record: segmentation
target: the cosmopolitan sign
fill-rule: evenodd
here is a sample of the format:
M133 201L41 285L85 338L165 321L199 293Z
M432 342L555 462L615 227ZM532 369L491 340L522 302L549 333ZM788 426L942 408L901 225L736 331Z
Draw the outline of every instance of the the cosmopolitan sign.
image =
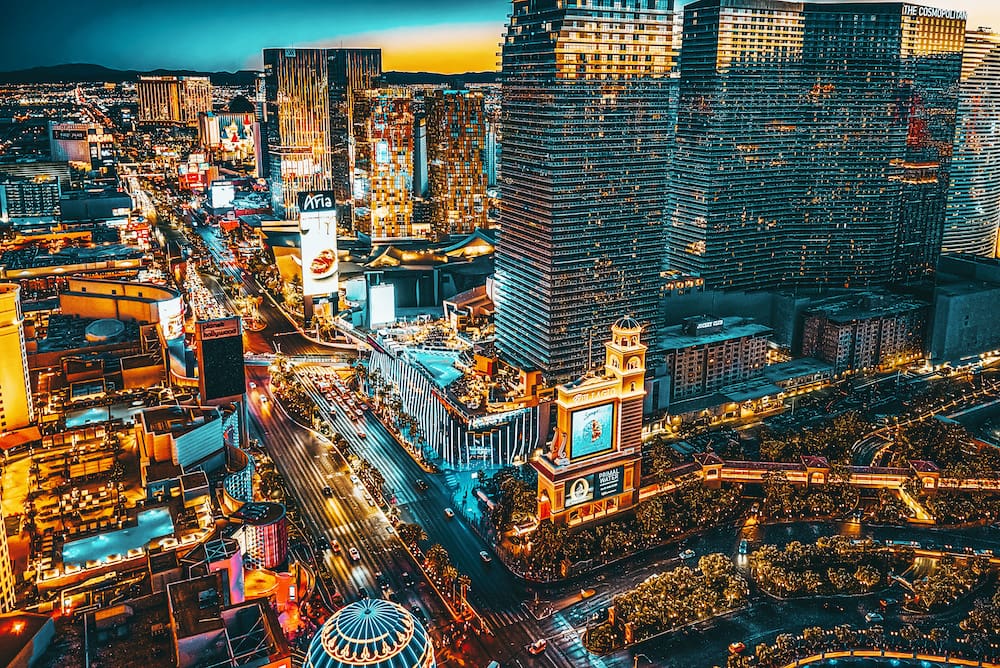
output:
M966 11L933 7L903 4L903 14L907 16L915 16L931 18L940 18L960 20L966 20L968 15Z

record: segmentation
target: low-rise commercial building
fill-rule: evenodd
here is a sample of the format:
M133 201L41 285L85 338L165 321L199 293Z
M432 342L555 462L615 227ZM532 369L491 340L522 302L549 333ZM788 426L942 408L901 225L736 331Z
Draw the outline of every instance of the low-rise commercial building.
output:
M772 329L740 317L724 318L702 316L687 319L683 324L665 328L659 337L657 354L664 356L669 383L668 395L670 403L709 395L728 385L741 382L761 373L767 362L767 348Z
M880 369L892 368L921 357L927 323L928 305L922 301L881 292L861 292L827 298L813 303L804 313L804 318L801 354L823 360L833 365L835 374Z

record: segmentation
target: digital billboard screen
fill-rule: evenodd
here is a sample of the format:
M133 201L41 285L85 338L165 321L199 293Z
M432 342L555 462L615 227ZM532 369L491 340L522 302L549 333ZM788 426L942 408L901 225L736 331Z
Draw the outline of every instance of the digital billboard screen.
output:
M564 507L568 508L585 502L594 501L609 497L616 496L622 493L624 486L624 466L620 466L610 469L583 476L566 483Z
M235 186L232 182L220 181L213 181L209 190L210 206L215 209L227 208L232 206L235 196Z
M373 329L385 325L394 323L396 319L395 306L395 290L392 284L372 285L369 290L369 328Z
M303 293L307 296L319 296L328 295L338 290L338 269L336 217L336 200L332 191L311 191L299 193L298 201L300 213L299 222Z
M574 411L571 416L570 459L575 460L612 450L614 446L614 403L609 403L593 407Z
M197 322L197 337L200 348L199 363L199 380L203 401L210 401L242 395L245 391L244 347L239 317Z

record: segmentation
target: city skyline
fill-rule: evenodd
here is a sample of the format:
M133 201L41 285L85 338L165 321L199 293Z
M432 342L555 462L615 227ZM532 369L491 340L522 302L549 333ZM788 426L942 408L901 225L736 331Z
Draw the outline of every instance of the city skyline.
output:
M447 74L499 70L499 45L510 4L507 0L467 3L448 0L423 0L417 3L387 0L379 4L386 11L372 12L370 6L339 2L320 4L305 0L279 4L255 0L237 11L204 12L191 0L165 5L110 0L99 13L85 3L69 6L46 0L36 3L19 3L8 12L7 48L0 57L0 72L71 63L89 63L120 69L186 69L212 71L262 69L261 50L272 47L323 48L383 48L385 71L427 71ZM968 28L1000 27L1000 7L988 0L945 0L917 4L968 11ZM37 49L41 32L65 36ZM198 15L201 26L197 31L183 27L191 15Z

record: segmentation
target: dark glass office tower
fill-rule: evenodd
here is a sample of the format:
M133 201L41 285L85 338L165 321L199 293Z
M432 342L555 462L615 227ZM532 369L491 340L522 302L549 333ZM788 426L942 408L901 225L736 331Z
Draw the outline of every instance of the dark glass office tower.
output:
M773 0L700 0L685 7L676 146L667 219L668 267L701 275L709 287L743 289L803 286L858 286L920 279L934 270L941 244L965 25L963 13L897 3L796 3Z
M353 110L356 93L371 87L373 79L381 74L381 52L377 49L297 49L264 49L264 119L267 132L267 148L273 208L276 214L292 218L296 213L298 192L305 190L334 190L349 212L353 178ZM349 221L351 217L342 215L339 219Z
M671 137L670 108L673 0L515 0L502 51L503 87L503 156L501 230L496 256L498 348L507 359L523 368L540 370L551 380L566 380L586 370L589 349L598 351L614 319L625 313L646 324L655 320L663 242L662 230Z

